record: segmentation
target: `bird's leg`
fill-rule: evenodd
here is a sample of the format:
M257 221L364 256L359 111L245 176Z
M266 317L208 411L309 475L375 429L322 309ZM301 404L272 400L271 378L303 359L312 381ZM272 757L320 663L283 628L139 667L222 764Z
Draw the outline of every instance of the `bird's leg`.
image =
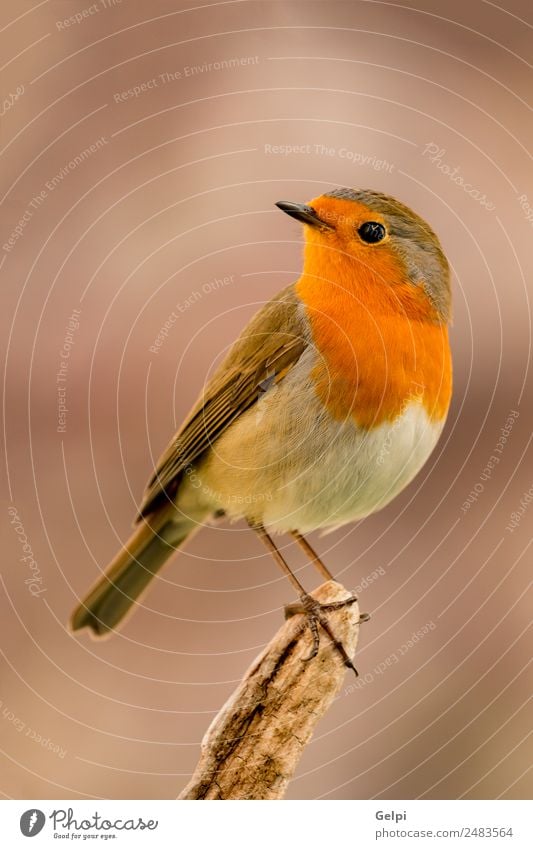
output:
M300 598L300 602L286 606L286 614L290 616L300 612L306 616L313 639L313 647L311 653L305 660L310 660L317 655L319 644L319 636L318 625L320 625L327 634L342 658L344 665L352 669L357 676L358 674L342 643L335 636L323 611L337 609L357 601L356 597L352 596L344 600L323 605L306 592L303 586L295 576L263 525L249 523L269 550L275 560L294 586Z
M327 580L334 580L333 576L318 555L304 537L296 530L290 532L293 537L300 546L305 552L317 569L323 576Z
M296 590L301 599L307 595L305 589L293 573L283 556L276 546L274 542L262 524L250 524L250 525L256 532L269 550L275 560L289 579Z
M290 533L309 557L320 573L328 580L335 580L333 576L327 568L319 556L304 537L297 531L291 531ZM358 599L353 596L345 600L321 605L321 609L332 610L338 609L350 603L354 603ZM301 605L298 603L290 604L285 606L286 617L288 618L296 613L302 613ZM369 621L369 614L362 614L360 618L360 622Z

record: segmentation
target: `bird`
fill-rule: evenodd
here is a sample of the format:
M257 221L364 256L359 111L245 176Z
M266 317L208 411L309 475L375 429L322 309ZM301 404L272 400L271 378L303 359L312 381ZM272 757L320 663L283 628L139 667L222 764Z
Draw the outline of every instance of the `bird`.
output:
M299 601L286 607L306 615L313 638L312 658L318 650L319 626L329 635L347 667L355 667L329 625L326 611L357 599L322 606L305 590L276 544L275 535L290 534L327 581L334 577L304 535L317 530L327 532L381 510L409 484L428 459L443 430L452 395L452 366L448 330L451 319L451 288L449 264L436 235L423 218L395 198L371 189L335 188L305 203L279 201L275 206L304 226L303 270L300 277L264 304L249 322L201 392L200 397L159 460L139 506L135 531L70 618L73 631L87 626L95 637L111 633L137 604L145 589L166 560L206 523L224 517L233 522L243 518L258 535L295 588Z

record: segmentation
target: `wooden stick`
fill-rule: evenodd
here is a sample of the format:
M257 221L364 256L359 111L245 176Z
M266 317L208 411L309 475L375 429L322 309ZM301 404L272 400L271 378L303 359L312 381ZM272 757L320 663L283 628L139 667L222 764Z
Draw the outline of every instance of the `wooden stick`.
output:
M191 780L180 795L179 799L277 799L282 798L306 745L309 741L319 720L326 712L340 688L347 670L327 635L320 627L320 647L317 656L308 661L303 660L312 652L313 640L304 614L296 614L286 622L246 672L242 681L215 718L202 741L201 757ZM357 642L359 627L359 608L356 602L325 613L332 629L352 658ZM323 605L351 597L349 592L339 583L329 580L311 594Z

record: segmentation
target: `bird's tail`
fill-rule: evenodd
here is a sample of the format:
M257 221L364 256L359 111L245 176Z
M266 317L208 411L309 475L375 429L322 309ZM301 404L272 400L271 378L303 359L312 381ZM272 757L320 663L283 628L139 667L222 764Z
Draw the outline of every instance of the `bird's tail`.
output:
M173 519L163 517L162 521L143 520L124 546L112 561L104 574L75 610L71 618L71 626L74 631L88 626L96 636L102 636L114 629L130 610L149 583L170 556L198 526L190 519L184 517L177 520L175 512Z

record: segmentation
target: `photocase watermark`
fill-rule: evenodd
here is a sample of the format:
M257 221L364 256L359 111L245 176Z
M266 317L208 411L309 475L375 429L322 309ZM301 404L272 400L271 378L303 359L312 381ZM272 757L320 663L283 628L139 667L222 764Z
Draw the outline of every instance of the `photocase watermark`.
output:
M65 433L66 429L68 408L67 407L67 379L70 359L72 348L75 342L75 334L79 328L79 317L81 314L81 310L74 308L68 320L65 329L65 334L59 354L60 358L59 367L56 377L57 424L56 431L59 433Z
M155 831L158 827L160 821L153 819L145 819L138 815L137 805L135 815L131 817L124 816L114 819L110 819L96 810L88 816L75 814L74 808L62 809L54 809L48 814L37 808L30 808L23 813L20 818L20 830L25 837L32 837L40 833L45 826L48 820L53 831L53 838L85 841L90 840L107 840L119 838L122 832L130 833L136 831Z
M236 505L253 505L273 501L273 496L271 492L260 492L248 493L244 495L235 493L227 494L222 493L205 484L192 465L188 465L184 471L188 477L192 487L199 490L205 495L227 506Z
M80 165L87 159L103 147L109 143L109 139L101 135L98 139L78 154L64 166L60 170L57 174L45 183L45 188L50 192L59 186L66 176Z
M495 204L489 200L485 194L468 182L465 179L460 173L460 166L452 166L443 161L443 158L446 154L446 149L442 148L434 142L430 142L425 145L422 155L428 157L430 162L436 166L438 170L446 176L453 182L463 189L464 192L470 196L489 211L495 210Z
M355 595L359 595L361 591L366 589L373 583L386 574L386 570L380 566L375 570L361 580L359 584L353 588L353 592Z
M235 275L231 274L218 278L216 277L211 280L207 281L198 289L193 291L184 299L176 304L175 308L167 317L152 345L148 348L150 352L157 354L168 337L173 326L178 320L182 316L195 304L199 302L205 296L229 285L234 281Z
M34 742L38 745L63 759L66 755L68 751L58 744L54 743L50 738L39 733L18 716L0 699L0 706L2 718L8 723L12 725L18 733Z
M523 517L529 506L533 501L533 484L523 495L519 502L520 506L518 510L511 513L510 520L505 529L512 534L519 525Z
M23 835L27 837L33 837L40 833L46 822L46 818L43 812L38 809L29 809L22 814L20 818L20 829Z
M0 103L0 117L3 117L15 104L25 92L25 88L23 84L21 84L16 87L15 92L9 93L4 97Z
M5 253L11 252L22 235L35 213L43 204L52 191L54 191L63 181L67 175L106 145L109 141L105 136L101 136L93 143L83 150L61 168L59 172L50 179L46 181L42 189L29 202L23 214L3 245L3 249Z
M78 11L74 14L64 19L56 20L55 25L57 30L63 31L84 21L103 11L122 5L122 0L99 0L92 5Z
M44 593L46 589L43 585L43 580L39 566L35 559L34 554L18 512L17 508L13 505L8 508L8 513L13 530L17 535L23 552L23 556L19 558L29 569L30 574L24 581L33 597L38 597Z
M389 669L395 665L428 634L436 629L436 623L431 620L420 628L413 632L408 640L405 641L402 645L374 667L374 669L359 677L356 681L345 688L344 695L348 695L357 690L361 689L374 681L378 677L382 675Z
M206 62L196 65L186 65L181 68L170 71L165 71L149 79L138 83L130 88L113 94L114 103L120 103L137 98L151 90L163 87L171 83L192 77L226 70L233 70L252 65L256 65L260 63L259 55L251 56L233 57L211 62Z
M378 465L383 465L387 457L390 453L393 441L394 434L397 429L402 427L403 423L402 420L409 407L414 404L420 404L424 394L425 386L416 382L413 382L407 396L403 399L399 414L394 420L389 427L376 461Z
M412 258L412 251L405 247L402 241L396 240L391 240L389 246L392 253L396 254L402 263L405 270L410 279L415 282L420 281L424 281L425 275L421 268Z
M47 815L39 809L32 808L24 812L20 819L20 828L23 835L30 837L39 833L49 819L54 833L54 838L62 838L74 840L99 839L106 840L119 838L121 832L147 831L155 831L159 824L158 820L150 819L145 820L142 816L122 817L115 819L110 819L96 811L88 817L75 815L74 808L62 809L55 809Z
M373 155L364 153L345 147L338 148L319 143L285 144L278 144L264 143L264 153L267 155L285 156L300 155L310 155L331 157L335 157L349 161L354 165L369 167L376 171L385 171L389 173L393 171L394 165L385 159L381 159Z
M461 511L464 515L472 505L476 503L480 496L484 491L486 482L491 478L494 470L499 463L514 425L519 416L519 412L511 410L504 425L500 430L500 435L491 455L486 464L477 482L462 505Z
M182 437L178 437L174 443L175 461L176 467L179 467L188 478L193 488L200 491L214 500L231 504L248 505L272 501L273 496L271 492L263 492L249 493L245 495L233 494L228 495L215 490L203 481L192 461L189 458L187 452L187 443L183 441Z
M530 202L528 196L523 194L518 197L518 200L520 207L524 213L526 221L533 227L533 207Z

